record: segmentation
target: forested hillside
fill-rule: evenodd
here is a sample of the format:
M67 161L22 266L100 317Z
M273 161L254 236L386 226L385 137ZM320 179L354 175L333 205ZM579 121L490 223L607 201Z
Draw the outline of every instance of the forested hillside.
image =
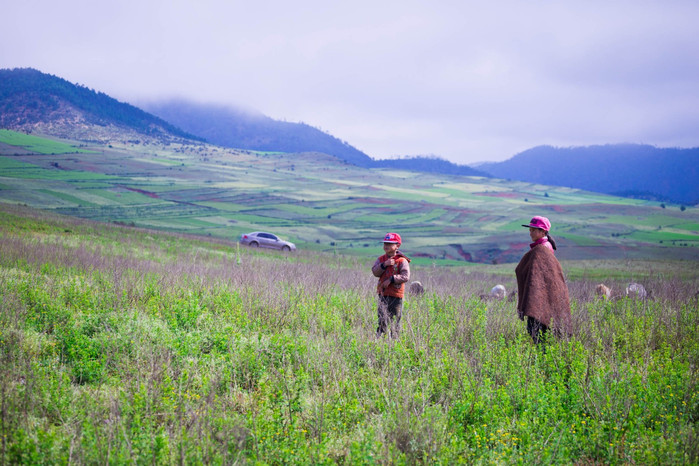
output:
M369 168L391 168L429 173L437 173L466 176L490 176L485 173L465 165L458 165L437 157L429 156L402 157L398 159L373 159L348 143L307 124L275 120L258 112L250 111L229 107L194 103L181 100L172 100L164 102L143 104L145 109L162 118L212 143L226 147L262 151L299 152L319 152L328 154L360 167Z
M0 69L0 127L17 130L32 130L39 123L49 123L55 125L73 125L78 124L113 125L127 127L147 135L168 134L197 140L201 139L187 133L167 122L129 104L120 102L105 94L77 84L73 84L61 78L29 68L23 69Z
M647 145L623 144L565 148L541 146L527 150L503 162L482 164L478 168L496 177L552 185L570 187L608 194L693 205L699 202L699 149L658 148Z
M304 123L297 123L275 120L258 112L247 111L230 107L192 103L181 99L164 102L145 104L144 108L156 115L189 132L205 139L210 143L225 147L261 151L297 153L302 152L319 152L331 155L358 166L369 166L372 161L370 157L344 141Z

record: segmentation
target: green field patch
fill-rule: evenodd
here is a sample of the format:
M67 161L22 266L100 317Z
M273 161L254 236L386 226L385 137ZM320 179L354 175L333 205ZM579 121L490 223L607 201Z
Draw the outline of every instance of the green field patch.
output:
M393 186L383 185L378 185L374 186L385 191L399 194L399 198L422 200L426 198L445 199L443 198L449 197L447 194L438 192L406 188L402 188Z
M168 166L174 166L181 165L181 161L173 160L166 158L162 158L155 157L151 158L134 158L130 160L143 162L148 164L152 164Z
M68 144L32 135L17 132L5 129L0 129L0 142L13 146L21 147L29 151L41 154L55 154L82 153L87 154L95 152L75 147Z
M282 224L287 225L290 223L287 221L281 221L277 219L255 214L240 212L233 216L233 219L237 222L247 222L252 225L273 225Z
M453 183L445 182L437 184L434 186L437 190L441 188L462 193L471 194L475 192L490 191L504 191L502 190L510 191L510 188L505 189L501 186L490 184L487 181L483 183L471 183L467 182L459 183Z
M470 201L471 203L488 204L501 204L515 202L521 202L521 200L514 198L503 197L480 194L474 194ZM490 208L489 206L485 208Z
M675 227L678 223L682 223L682 220L675 217L659 214L659 208L654 212L649 210L648 215L640 216L636 216L632 219L634 225L653 227L673 225ZM626 223L630 220L628 216L612 215L608 215L605 219L606 222L619 223Z
M342 220L346 221L350 220L357 223L351 226L353 230L361 224L360 217L376 212L376 206L374 205L362 203L348 203L350 204L338 205L333 205L326 209L324 208L318 208L313 210L318 214L314 217L320 219L332 219L332 221Z
M93 203L72 195L63 192L45 189L40 189L39 192L43 193L55 198L72 203L78 206L85 207L93 207L97 205Z
M680 229L690 231L697 233L699 233L699 223L689 222L685 223L677 224L672 225L672 228Z
M108 190L113 189L115 183L111 180L80 180L69 184L78 190Z
M574 242L577 246L598 246L601 244L598 240L593 237L589 236L579 235L568 233L564 233L566 234L562 234L554 236L554 239L558 237Z
M180 217L152 218L135 218L133 219L127 218L123 220L128 221L134 221L137 225L151 227L149 228L163 229L171 231L177 231L181 230L190 233L196 230L199 234L206 235L214 227L219 227L230 224L228 219L216 216L210 217L193 217L184 216ZM221 231L227 231L226 228Z
M197 217L196 220L200 221L207 225L213 225L230 226L232 223L230 218L222 216L213 215L206 217Z
M695 243L699 242L699 235L684 234L659 230L650 231L644 230L637 230L627 235L624 235L625 238L633 239L641 241L652 242L657 243L661 241L664 243L679 242L691 242Z
M348 186L367 187L372 186L365 180L356 181L349 179L331 179L323 178L325 182L332 184L343 185Z
M139 205L152 202L152 198L141 193L132 191L124 190L115 191L108 189L97 189L92 192L93 196L98 196L115 204L127 205Z
M329 196L329 192L319 189L315 190L309 189L299 189L288 193L288 197L294 199L298 201L313 202L320 201L329 202L334 200L346 198L348 193L344 192L338 195Z
M215 182L212 186L216 188L233 189L263 189L268 187L268 185L264 183L257 183L241 181L228 181L226 182Z
M601 194L593 193L585 191L578 191L575 193L570 193L579 199L579 203L584 204L606 204L632 206L654 206L658 204L654 202L629 198L617 197Z
M249 152L260 155L265 156L270 156L283 155L287 154L287 152L273 151L265 151L249 150ZM244 149L240 149L238 150L242 150Z
M82 181L119 180L119 177L97 173L75 170L66 170L42 168L30 163L13 160L4 156L0 156L0 176L11 178L52 180L67 181Z
M409 219L406 219L407 223L413 224L419 224L432 222L442 218L448 211L444 209L431 209L430 211L417 215L411 215Z
M281 204L269 206L283 212L295 215L301 218L318 218L344 211L353 208L350 206L344 206L347 208L339 209L331 206L317 207L308 205L296 204Z
M309 216L299 215L298 213L282 208L266 208L262 209L250 209L245 212L255 215L266 218L273 218L286 220L290 220L305 221L309 220ZM321 218L319 216L315 218Z
M0 173L2 176L6 176L13 170L18 170L28 168L36 168L35 165L24 162L5 156L0 156Z
M214 208L223 212L238 212L242 210L248 209L250 207L240 204L233 203L229 202L205 201L203 202L199 202L196 204L206 207Z
M404 219L399 218L395 213L388 213L384 214L378 213L372 213L357 216L353 219L359 224L372 225L390 225L403 224L405 223Z
M437 186L432 189L437 193L441 193L450 198L454 198L454 200L458 200L462 201L466 200L473 201L477 202L483 200L482 197L474 194L465 190L461 190L453 188Z
M216 220L222 217L212 217L213 222L209 220L209 217L190 217L188 218L182 218L178 220L181 225L185 225L189 228L207 228L213 225L219 225L222 224Z
M556 204L565 206L576 205L601 204L626 205L635 205L637 201L625 198L617 202L615 197L615 201L610 201L610 198L602 195L598 196L593 193L589 193L584 191L574 190L570 190L568 191L545 191L549 193L549 198L544 197L542 201L547 204Z

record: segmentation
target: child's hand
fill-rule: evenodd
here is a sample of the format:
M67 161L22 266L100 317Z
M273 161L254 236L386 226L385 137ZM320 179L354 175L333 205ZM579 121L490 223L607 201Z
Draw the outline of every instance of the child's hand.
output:
M385 280L382 282L381 283L381 287L384 289L390 286L391 282L391 281L390 277L389 279Z
M385 268L395 265L395 260L392 258L388 259L383 263L383 264Z

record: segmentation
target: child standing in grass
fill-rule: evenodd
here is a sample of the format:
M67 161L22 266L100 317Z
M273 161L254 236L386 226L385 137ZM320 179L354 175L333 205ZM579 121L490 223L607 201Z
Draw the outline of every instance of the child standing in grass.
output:
M398 337L400 330L400 322L402 314L402 304L405 288L405 284L410 278L409 258L398 250L403 241L398 233L387 233L383 240L383 247L385 254L377 258L372 268L373 275L378 278L377 290L378 294L378 320L377 337L381 336L387 332L390 326L390 335L393 339Z

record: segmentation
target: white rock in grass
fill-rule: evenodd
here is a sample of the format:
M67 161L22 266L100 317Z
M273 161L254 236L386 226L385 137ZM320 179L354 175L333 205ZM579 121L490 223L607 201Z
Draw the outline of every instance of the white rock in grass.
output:
M632 283L627 286L626 291L626 296L629 297L640 298L642 299L647 297L647 292L643 285L636 283Z
M490 297L494 299L505 299L506 295L506 290L504 286L504 285L499 284L495 286L490 290Z

